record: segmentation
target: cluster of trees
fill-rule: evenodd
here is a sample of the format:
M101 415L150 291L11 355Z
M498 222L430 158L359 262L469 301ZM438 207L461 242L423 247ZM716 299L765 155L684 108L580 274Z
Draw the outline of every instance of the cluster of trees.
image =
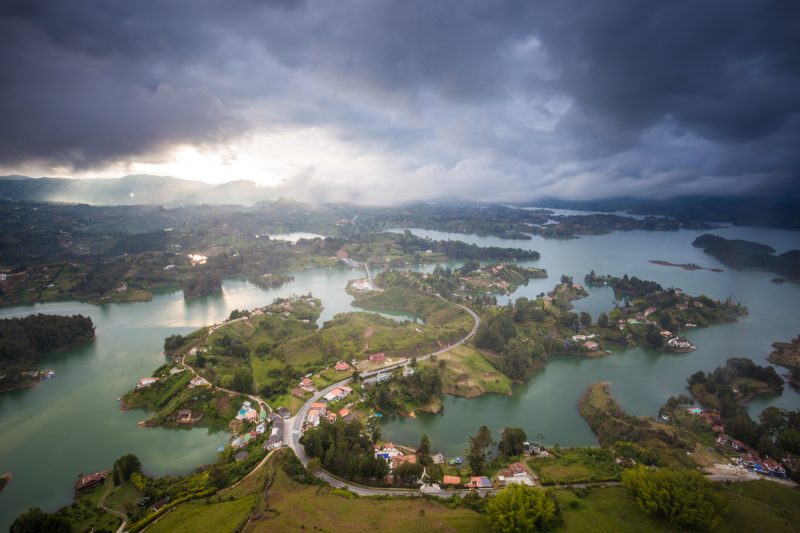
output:
M137 456L132 454L126 454L115 461L113 465L113 480L115 485L119 485L130 480L131 476L135 473L140 473L142 469L141 463Z
M165 338L164 343L164 350L168 352L175 350L181 347L185 342L185 337L176 333Z
M507 458L523 454L524 449L523 445L527 440L527 435L523 428L515 427L508 428L504 428L502 432L500 441L498 447L501 454Z
M235 320L239 318L245 317L249 317L251 313L250 312L249 310L245 309L241 310L237 309L234 309L230 314L228 318L228 320Z
M0 319L0 374L6 374L8 379L15 379L14 374L18 371L28 369L36 363L37 355L44 351L64 349L81 342L86 342L94 337L94 326L91 318L80 315L68 316L37 314L22 318Z
M330 472L350 480L366 483L380 483L388 473L388 465L385 460L375 457L373 441L366 435L361 424L357 422L345 422L339 419L332 423L323 418L319 426L305 432L301 440L307 454L312 458L317 458L320 462L321 466Z
M474 244L468 244L461 241L442 240L436 241L415 236L407 229L402 235L398 235L396 242L407 253L421 252L429 250L447 255L451 259L462 259L466 260L473 259L516 260L539 259L540 255L537 251L515 248L489 247L480 247Z
M289 364L285 364L282 368L274 368L269 370L266 374L270 377L270 381L262 385L260 391L261 397L273 398L286 392L289 387L300 379L303 374Z
M491 452L495 443L490 431L487 426L482 425L474 437L470 437L469 447L466 456L467 461L474 475L480 475L485 473L487 468Z
M490 499L486 506L487 517L493 531L497 533L522 533L540 530L547 530L553 525L556 515L556 504L547 492L538 488L517 484L512 484Z
M442 396L443 392L443 381L437 368L427 367L417 367L415 373L409 376L396 376L394 380L374 385L368 392L369 400L377 407L386 412L391 412L409 405L424 405L429 403L433 400Z
M720 523L721 515L727 505L725 497L713 491L711 484L703 475L694 470L660 469L650 469L641 467L626 469L623 473L622 478L624 485L628 487L640 508L648 514L664 519L670 526L683 530L710 530Z
M704 404L719 408L720 414L726 433L754 448L762 455L777 458L784 457L789 454L800 455L800 409L790 411L773 406L766 409L760 414L758 422L753 420L746 409L742 406L740 397L746 398L749 394L746 383L736 383L738 394L733 391L732 382L738 377L744 377L764 382L772 391L779 392L783 387L783 380L771 366L762 367L745 358L732 358L727 361L725 366L718 368L712 373L697 372L687 379L694 394ZM789 468L788 472L790 476L796 479L800 478L800 470ZM682 400L678 398L669 400L675 403Z
M187 300L201 297L210 294L221 292L223 279L223 270L208 263L204 265L199 265L194 268L189 276L184 279L182 287L185 299Z
M217 340L218 345L226 356L243 359L247 359L250 355L250 351L243 341L226 334Z
M622 278L609 275L597 275L596 275L593 269L584 279L587 285L608 285L612 287L617 294L622 294L635 297L648 295L656 292L663 291L663 287L656 282L648 280L643 280L635 276L629 277L626 273Z
M72 529L70 523L66 518L59 514L44 513L39 507L33 507L16 518L9 529L10 533L71 533Z
M759 366L748 358L728 358L725 366L719 367L712 373L706 373L699 371L687 379L690 385L700 384L708 392L716 396L720 399L725 398L735 399L736 396L732 389L733 382L738 378L748 378L766 383L768 387L776 392L781 392L783 388L783 380L773 366ZM737 385L738 390L747 387L745 383ZM739 390L740 394L747 395L747 391Z

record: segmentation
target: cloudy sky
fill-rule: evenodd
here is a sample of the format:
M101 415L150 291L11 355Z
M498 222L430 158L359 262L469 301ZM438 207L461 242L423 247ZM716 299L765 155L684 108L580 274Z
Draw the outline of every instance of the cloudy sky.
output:
M312 191L323 199L381 203L450 197L505 201L549 196L576 199L627 195L657 197L685 194L744 194L793 191L800 177L800 3L746 0L645 2L640 0L532 2L471 1L259 1L255 0L69 1L5 0L0 7L0 174L99 177L146 173L217 182L243 178L284 189Z

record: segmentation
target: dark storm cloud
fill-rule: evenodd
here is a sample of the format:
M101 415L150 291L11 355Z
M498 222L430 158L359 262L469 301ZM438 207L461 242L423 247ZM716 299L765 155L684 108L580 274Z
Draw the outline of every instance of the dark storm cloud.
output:
M466 2L272 2L196 1L160 2L7 2L0 15L0 63L5 81L0 86L0 163L7 166L34 160L86 169L159 151L179 143L212 145L261 131L284 131L307 126L325 128L341 140L394 162L386 180L408 179L421 197L455 193L501 200L508 196L669 195L684 193L746 192L797 185L800 170L800 45L800 7L794 2L721 1L717 2ZM381 190L380 177L353 176L354 181L372 179ZM312 178L325 182L322 168Z

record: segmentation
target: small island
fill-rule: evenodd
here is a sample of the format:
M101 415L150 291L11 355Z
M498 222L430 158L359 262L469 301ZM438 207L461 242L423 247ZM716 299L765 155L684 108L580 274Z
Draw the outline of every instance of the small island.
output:
M782 278L792 281L800 281L800 250L792 250L776 255L776 250L767 245L751 241L724 238L716 235L704 234L694 240L692 246L702 248L704 252L714 257L727 266L738 270L745 269L762 270L777 274Z
M68 349L73 346L91 341L95 335L94 326L91 318L80 315L68 316L37 314L22 318L0 319L0 392L33 386L40 381L53 376L52 371L42 371L35 369L39 357L43 352Z
M774 364L782 366L790 370L785 376L793 386L800 387L800 335L789 342L776 342L772 345L774 349L772 353L768 356L768 361Z
M662 260L649 260L650 263L655 264L661 266L667 266L681 268L685 270L691 271L700 270L709 270L718 273L723 272L723 269L717 268L711 268L703 267L694 263L684 263L680 264Z

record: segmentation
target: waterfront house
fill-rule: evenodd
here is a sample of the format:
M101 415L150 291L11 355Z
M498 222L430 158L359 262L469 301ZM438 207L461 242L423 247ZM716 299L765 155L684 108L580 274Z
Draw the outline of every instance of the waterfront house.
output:
M136 390L139 390L150 386L156 383L159 379L160 378L152 377L148 377L144 378L141 378L138 383Z
M95 472L96 473L83 476L79 478L75 485L75 490L79 491L89 489L103 484L108 474L108 471Z
M661 330L660 333L662 337L667 338L672 337L673 333L667 330Z
M438 453L434 455L433 454L432 459L434 464L444 464L445 462L445 457L442 453Z
M599 344L593 341L588 341L583 344L584 348L585 348L591 352L596 352L599 348Z

